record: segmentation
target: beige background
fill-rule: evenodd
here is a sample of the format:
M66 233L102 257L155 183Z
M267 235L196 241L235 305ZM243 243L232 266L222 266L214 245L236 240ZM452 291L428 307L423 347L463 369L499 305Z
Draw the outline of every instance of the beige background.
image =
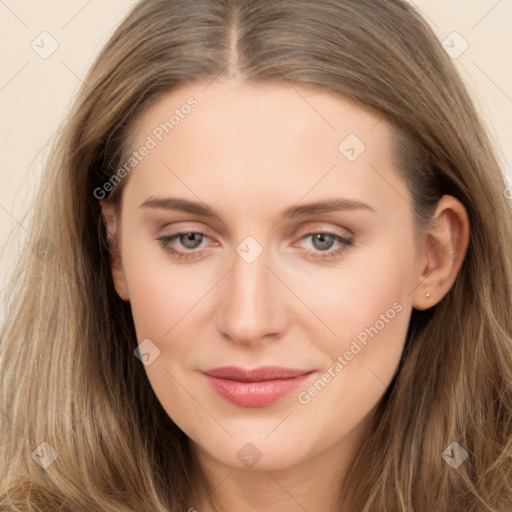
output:
M23 212L29 210L49 138L56 130L94 57L125 14L136 2L132 0L57 0L50 2L35 0L0 0L0 39L3 65L0 70L0 97L2 156L0 172L0 245L5 245L8 234L18 226L15 239L21 242L28 228L20 223ZM445 40L457 49L464 40L470 45L464 53L454 60L461 71L495 141L498 155L512 184L512 33L510 22L512 18L512 0L415 0L411 2L420 9L441 41ZM11 249L0 262L0 304L10 283L6 274L9 266L17 257ZM47 31L58 44L56 51L45 60L36 53L51 49L52 40L40 34ZM453 43L453 32L458 32L463 39Z

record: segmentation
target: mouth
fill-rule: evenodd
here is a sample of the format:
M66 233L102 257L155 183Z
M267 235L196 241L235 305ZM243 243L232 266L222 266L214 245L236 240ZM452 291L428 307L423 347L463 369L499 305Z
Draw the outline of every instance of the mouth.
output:
M230 366L232 367L223 367L206 370L202 372L213 390L224 399L236 405L244 407L262 407L276 402L302 385L314 371L273 366L269 366L252 369L246 369Z

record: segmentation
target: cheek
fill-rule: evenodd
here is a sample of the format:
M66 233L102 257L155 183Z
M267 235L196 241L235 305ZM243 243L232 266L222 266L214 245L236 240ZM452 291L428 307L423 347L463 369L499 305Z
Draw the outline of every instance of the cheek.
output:
M328 355L325 366L318 378L296 396L302 410L308 417L321 419L330 416L329 426L322 425L324 441L335 442L339 437L340 431L347 432L357 425L376 406L392 380L402 354L411 312L410 292L414 276L414 248L405 241L399 256L390 244L372 253L372 257L359 260L348 268L341 271L336 279L330 278L329 293L319 294L314 302L312 297L311 308L319 312L322 319L337 334L318 337L318 331L310 330L310 339L315 340L315 348Z
M127 241L123 250L123 269L127 284L134 321L139 341L143 337L154 337L159 340L163 340L172 335L173 330L182 323L186 323L187 315L200 301L208 292L212 285L202 271L187 264L181 265L175 264L161 247L155 241L148 241L138 244Z
M415 253L411 239L404 236L400 240L395 237L393 241L379 246L352 260L347 259L347 266L340 265L340 272L331 272L318 280L317 284L324 293L308 294L307 288L312 284L302 280L302 293L308 297L309 306L329 329L323 329L323 336L318 336L319 323L311 324L309 338L314 341L316 348L329 355L326 370L336 363L330 374L340 375L331 390L342 389L342 394L348 392L355 397L372 403L390 382L398 364L402 353L412 308L411 292L414 286L415 268ZM396 251L395 247L401 247L400 252ZM357 399L353 404L357 409Z
M375 244L372 248L359 248L340 263L339 267L319 270L307 276L297 272L294 278L297 294L301 296L310 309L316 313L326 328L322 331L323 337L332 348L338 344L343 349L345 343L375 324L379 331L383 330L382 320L387 331L391 331L390 324L407 324L407 318L397 314L398 310L407 310L411 304L411 292L414 288L415 268L415 251L410 239L404 236L400 238L396 237L386 243ZM319 322L311 326L318 329ZM394 247L402 247L399 252Z
M283 332L284 340L289 342L294 336L301 341L299 360L322 362L323 370L317 381L297 391L291 402L295 408L294 420L286 423L287 436L305 439L304 445L314 453L352 430L375 406L387 388L397 367L403 348L411 309L410 298L414 274L414 252L410 239L403 234L371 248L367 248L331 267L307 263L285 264L273 263L273 271L293 289L293 294L276 279L274 299L277 308L287 317L288 332ZM229 351L231 347L209 342L219 340L219 334L215 329L215 316L222 298L229 290L222 287L221 279L228 268L173 263L163 251L151 244L127 244L123 249L123 265L130 295L130 301L139 343L146 338L153 340L162 353L145 369L150 383L166 412L180 428L200 444L212 435L205 427L211 419L205 415L203 404L209 408L214 406L203 400L204 384L194 373L201 358L211 350ZM267 428L250 422L239 426L223 408L214 411L234 431L246 429L251 432ZM276 437L276 449L287 440ZM284 348L292 354L295 346L291 343Z
M414 272L414 249L409 236L405 233L379 237L381 242L371 247L362 247L353 255L348 255L335 266L324 266L311 263L279 264L274 262L273 268L283 281L292 284L294 295L283 289L282 295L275 294L276 307L287 304L281 311L290 316L292 329L297 329L300 337L309 344L312 355L322 352L326 365L343 355L352 368L364 367L369 376L368 368L381 369L383 381L389 378L399 360L408 323ZM216 267L175 263L153 240L136 244L127 237L123 249L123 267L130 295L130 301L139 343L148 338L152 340L176 362L173 367L186 363L195 350L201 351L201 329L203 337L216 334L206 324L214 319L218 297L215 285L220 281L226 270L219 263Z
M353 256L349 255L336 266L316 266L311 263L275 264L274 269L284 282L292 283L294 292L301 301L282 309L283 314L290 314L293 322L317 348L335 357L350 349L352 341L357 338L362 344L376 337L383 339L395 329L402 332L408 321L404 314L398 314L398 309L405 311L409 309L414 275L414 250L409 237L395 235L394 238L383 236L388 242L369 248L360 248ZM191 332L201 327L190 319L206 322L215 311L216 286L224 273L221 265L209 266L176 264L155 242L133 243L128 239L123 251L123 267L129 291L132 311L139 341L152 337L167 346L172 338L172 350L179 350L176 333L181 333L178 339L191 338ZM275 294L273 299L280 302L289 301L289 293Z
M205 297L212 285L205 276L201 276L197 271L185 270L186 265L178 266L169 261L165 253L158 248L152 247L147 250L140 246L135 247L127 244L124 250L123 266L130 297L130 303L137 336L137 343L149 343L144 340L150 340L149 351L153 353L150 364L145 365L145 370L152 388L169 416L182 428L189 432L193 429L193 425L186 422L195 415L187 412L194 406L188 393L190 375L189 371L195 369L193 356L200 351L200 337L195 334L205 320L199 321L198 316L204 303L200 300Z

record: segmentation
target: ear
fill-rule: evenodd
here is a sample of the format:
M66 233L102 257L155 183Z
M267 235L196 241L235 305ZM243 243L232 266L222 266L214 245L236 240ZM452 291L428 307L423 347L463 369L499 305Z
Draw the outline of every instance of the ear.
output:
M434 216L434 227L426 232L422 239L422 247L423 255L419 259L417 279L417 285L413 293L413 307L419 310L425 310L438 303L448 292L452 286L460 269L466 253L469 241L469 220L466 210L460 201L450 195L444 195L439 201Z
M113 205L109 204L105 200L101 200L100 203L104 220L106 226L107 238L110 256L110 266L114 284L116 291L121 299L128 301L129 297L128 291L124 274L122 267L120 250L118 242L119 238L118 236L119 222L118 215L115 211Z

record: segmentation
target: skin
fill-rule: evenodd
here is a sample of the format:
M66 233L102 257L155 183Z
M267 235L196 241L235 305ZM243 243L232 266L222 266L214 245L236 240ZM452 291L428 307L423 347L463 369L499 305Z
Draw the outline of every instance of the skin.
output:
M118 294L131 304L139 344L148 338L161 352L145 369L150 383L169 416L191 438L193 449L216 489L213 496L223 510L252 511L333 511L341 480L366 434L370 417L395 373L402 351L412 308L425 309L440 301L452 286L468 245L469 228L466 210L453 196L442 196L435 213L435 228L422 234L421 242L415 246L411 195L394 168L390 147L390 126L381 119L344 98L302 86L282 84L261 86L218 80L212 83L193 83L174 91L147 110L136 124L134 149L141 147L155 128L193 95L199 103L129 174L119 218L105 201L101 202L110 237L112 274ZM254 368L269 364L315 371L302 387L271 405L254 409L234 405L213 392L200 370L226 365ZM397 303L402 307L355 356L306 405L297 398L350 349L352 341ZM290 206L340 197L362 201L374 210L356 209L289 218L280 213ZM149 198L177 197L207 205L221 220L184 212L140 206ZM182 252L195 253L195 258L181 260L166 252L157 237L204 230L209 236L195 239L197 249L179 238L167 244ZM367 148L356 160L350 162L337 147L350 134L356 134ZM331 238L323 245L307 234L328 232L353 240L339 255L322 259L323 255L343 246ZM235 250L250 235L264 251L250 264ZM251 468L240 460L237 453L250 441L262 456ZM189 504L200 512L213 510L207 502Z

